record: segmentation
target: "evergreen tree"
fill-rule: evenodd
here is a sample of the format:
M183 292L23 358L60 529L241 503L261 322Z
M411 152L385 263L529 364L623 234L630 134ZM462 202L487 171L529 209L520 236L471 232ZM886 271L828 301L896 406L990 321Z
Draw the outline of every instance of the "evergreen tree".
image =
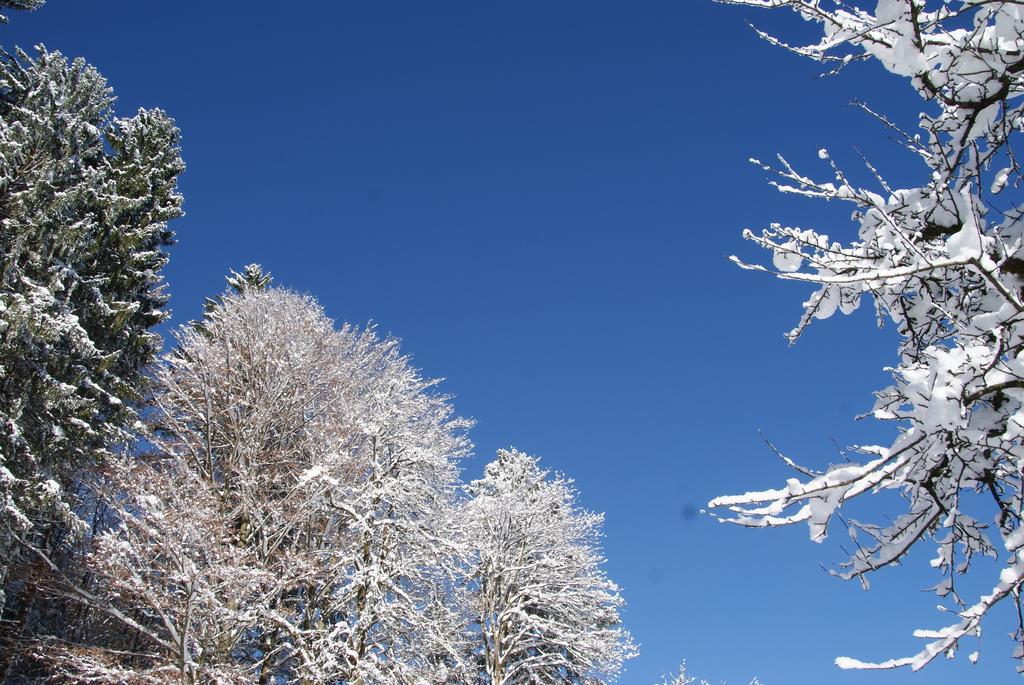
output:
M245 266L241 273L233 271L227 279L228 286L236 293L241 294L266 290L270 285L273 279L269 272L264 272L260 264L250 264Z
M70 61L60 54L40 48L34 58L22 51L0 52L0 599L7 599L0 639L10 641L20 631L34 595L30 570L55 548L60 537L83 523L75 513L77 477L132 441L145 384L144 369L155 357L161 341L152 328L167 317L161 272L172 237L166 222L181 215L181 200L175 181L183 169L175 123L160 110L141 110L131 118L114 118L112 92L100 74L81 59ZM3 2L15 10L39 7L40 1ZM7 667L7 659L0 659L0 681Z
M32 10L37 9L45 3L45 0L0 0L0 8L4 9L27 10ZM0 14L0 23L7 23L8 20L6 16Z
M269 272L264 272L262 266L258 264L250 264L245 266L241 273L232 270L226 279L230 293L239 294L253 293L265 290L270 287L273 279ZM217 314L218 309L224 305L224 294L219 296L206 298L204 302L204 319L208 320ZM192 325L199 331L205 330L203 322L193 322Z

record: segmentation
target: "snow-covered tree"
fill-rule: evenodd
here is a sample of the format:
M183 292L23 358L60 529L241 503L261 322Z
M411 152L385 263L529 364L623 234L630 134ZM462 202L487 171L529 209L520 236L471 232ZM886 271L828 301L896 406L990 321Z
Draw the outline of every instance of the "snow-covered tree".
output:
M623 604L618 587L605 576L598 542L603 516L579 509L571 482L541 469L536 459L516 450L502 451L485 469L484 477L468 486L472 498L465 507L466 536L471 549L470 574L470 612L477 625L471 651L479 682L486 685L526 685L536 683L563 683L567 685L595 685L615 680L624 661L636 655L630 634L621 626L619 611Z
M0 9L31 10L37 9L45 3L45 0L0 0ZM7 23L8 19L5 15L0 15L0 23Z
M812 320L855 310L864 295L870 295L881 321L891 319L901 337L892 386L878 392L873 417L897 423L900 433L892 445L860 447L864 459L814 470L786 460L798 473L783 488L718 498L709 503L727 520L754 527L807 522L813 540L822 540L841 507L860 496L887 490L901 494L906 508L894 521L877 524L847 521L856 550L835 573L850 580L900 562L913 546L934 546L933 566L942 577L936 588L958 618L945 628L915 632L928 642L917 655L872 664L841 656L836 662L843 668L922 667L940 654L952 655L963 639L980 634L982 618L1001 601L1019 604L1024 575L1024 528L1022 524L1022 469L1024 465L1024 279L1024 206L1020 198L1021 170L1013 145L1024 126L1024 6L1014 1L880 0L871 3L822 0L734 0L735 5L791 9L823 30L820 42L796 48L768 35L768 40L839 70L858 60L877 59L890 73L907 78L925 103L917 132L904 131L896 121L876 115L923 165L920 186L894 189L871 164L867 168L876 180L869 188L854 183L825 149L818 152L831 177L822 181L799 173L780 157L776 186L783 192L853 204L857 235L844 243L818 231L774 224L760 234L746 232L746 237L772 252L774 269L740 263L745 268L772 271L782 278L816 285L798 326L788 335L793 342ZM970 571L976 554L997 558L1001 566L988 591L974 598L961 595L956 580ZM1024 627L1017 631L1017 657L1024 656Z
M270 614L272 597L279 586L278 574L259 561L257 549L238 544L236 531L224 515L223 494L214 482L201 480L180 459L150 456L113 462L96 490L110 508L107 515L115 524L91 538L89 553L80 561L88 582L82 581L80 568L65 572L55 566L47 588L49 595L62 597L85 610L68 615L73 620L63 636L36 636L25 649L32 662L41 666L50 682L110 685L125 683L241 684L256 682L252 662L238 657L249 647L262 619Z
M161 272L172 237L166 222L182 214L176 179L183 169L178 147L179 134L172 120L159 110L141 111L129 119L112 116L113 96L104 79L82 60L68 61L59 53L40 49L34 58L19 50L0 53L0 600L6 599L5 620L0 626L0 641L19 632L32 596L28 567L41 562L32 548L45 555L62 532L80 526L72 493L78 473L103 462L132 438L144 381L143 368L152 361L161 341L151 329L166 317ZM26 0L2 4L15 9L30 9L42 3ZM8 666L0 656L0 679Z
M271 285L273 278L269 273L264 272L262 266L258 264L249 264L244 267L242 273L232 270L227 278L228 292L240 294L265 290ZM204 317L208 317L215 313L218 307L223 305L223 295L205 299L204 306ZM203 321L193 322L193 326L199 331L203 331Z
M684 662L679 668L677 672L671 675L663 675L660 683L655 684L658 685L711 685L705 680L699 680L695 677L689 676Z
M358 468L347 448L354 428L346 412L362 381L345 362L357 333L338 332L313 299L278 289L244 288L234 281L232 291L217 298L200 324L186 326L177 335L177 346L157 373L158 385L155 400L159 432L155 439L163 451L176 457L199 483L215 484L219 492L222 520L240 549L252 554L251 564L274 575L275 585L265 588L266 605L247 609L261 617L236 647L238 660L252 663L259 680L315 678L319 669L310 647L320 633L312 625L320 620L320 602L310 598L326 592L339 556L350 557L352 543L332 500L343 500L338 489L358 478Z
M70 598L93 608L104 620L119 621L146 646L145 673L170 673L182 682L338 682L370 684L444 682L462 671L458 616L450 596L459 560L452 531L457 459L468 450L465 421L455 417L446 396L438 395L399 352L397 341L346 325L338 331L312 298L268 286L269 276L249 267L259 278L228 279L233 290L217 299L201 323L188 325L177 334L178 345L156 373L154 457L121 464L133 474L116 479L104 490L121 523L98 537L88 565L99 587L64 591ZM72 649L36 649L60 673L91 682L117 682L139 651L92 643Z
M345 453L356 467L356 477L334 492L344 528L354 545L335 570L340 580L330 595L327 611L335 619L329 639L345 639L345 662L339 665L342 677L355 685L376 685L433 682L444 683L461 669L457 619L449 593L460 571L453 510L458 476L457 461L471 448L465 433L471 422L455 417L448 398L431 390L437 381L424 379L399 351L397 339L379 340L371 329L359 333L348 327L341 332L348 345L343 367L351 378L342 425L348 427ZM324 483L325 474L312 473L311 482Z
M663 675L661 681L655 685L711 685L711 683L703 678L699 679L689 675L685 662L683 662L675 673L670 675ZM759 678L755 677L750 681L749 685L761 685Z

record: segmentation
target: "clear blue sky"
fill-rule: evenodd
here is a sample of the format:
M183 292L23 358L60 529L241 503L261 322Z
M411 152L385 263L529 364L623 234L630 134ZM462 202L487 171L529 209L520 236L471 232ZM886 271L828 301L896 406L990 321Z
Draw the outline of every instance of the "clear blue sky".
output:
M871 592L829 577L818 565L841 560L840 537L821 546L808 542L806 529L751 532L719 525L697 512L714 495L776 486L790 475L762 444L758 429L796 459L816 465L840 459L833 445L884 439L889 430L853 418L868 408L896 354L892 330L875 331L870 311L818 324L790 350L781 335L795 323L807 289L736 269L726 255L763 259L739 231L774 221L825 228L837 238L850 239L849 209L779 197L745 159L783 153L806 170L827 174L815 152L822 146L855 170L858 147L898 184L920 181L920 173L876 125L845 105L857 96L913 126L917 103L905 82L864 64L835 79L817 79L817 66L761 43L745 21L800 39L810 28L782 13L755 13L702 0L510 2L168 2L51 0L39 13L15 15L1 31L4 45L39 43L89 60L111 81L123 115L141 106L164 108L180 125L188 170L182 181L188 215L173 225L179 239L167 271L176 323L198 316L203 298L221 291L226 270L260 261L281 284L316 295L334 319L376 323L399 337L427 375L443 377L460 413L477 418L476 457L464 464L467 478L475 477L497 448L515 445L576 479L586 507L606 512L608 570L629 601L624 619L642 648L620 682L645 685L686 657L692 674L743 685L756 673L766 685L1015 682L1008 606L988 626L979 666L969 667L965 652L953 663L935 663L922 673L841 673L831 663L836 654L878 660L918 650L910 630L952 622L935 611L926 553L876 577Z

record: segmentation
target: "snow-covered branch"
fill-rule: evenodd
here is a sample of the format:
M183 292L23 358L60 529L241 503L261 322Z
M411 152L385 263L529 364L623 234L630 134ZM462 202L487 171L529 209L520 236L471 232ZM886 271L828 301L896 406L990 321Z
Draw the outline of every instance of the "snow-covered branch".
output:
M879 313L894 323L901 337L892 385L878 392L873 415L898 424L901 433L891 447L863 447L867 461L830 466L821 473L800 467L784 488L717 498L710 503L721 519L755 527L807 522L813 540L823 540L841 508L855 498L885 490L899 492L907 503L906 511L885 526L851 521L847 526L857 548L835 574L864 581L870 572L899 562L915 545L935 544L938 555L933 565L944 577L935 590L951 601L961 620L941 630L915 633L930 642L919 655L871 664L843 657L836 662L844 668L920 667L940 654L953 654L961 639L978 633L984 615L1001 600L1019 601L1024 419L1024 252L1024 208L1014 203L1022 179L1012 144L1021 132L1024 85L1024 6L1014 1L975 2L883 0L871 4L804 0L734 0L732 4L792 10L821 28L821 41L794 50L819 61L877 60L892 74L907 78L924 101L919 134L900 134L905 146L924 166L921 186L894 190L870 164L878 188L854 185L825 149L818 153L832 177L824 181L796 171L780 156L775 185L782 192L855 205L856 236L845 243L816 230L775 224L758 234L747 231L744 236L772 253L773 269L734 260L745 268L773 272L782 279L816 284L798 325L787 336L793 342L813 320L856 310L862 297L871 296ZM1002 558L1004 568L991 593L969 603L955 591L955 577L970 572L975 553ZM1018 656L1024 655L1024 630L1017 631ZM994 504L995 521L985 523ZM890 130L895 124L876 114Z

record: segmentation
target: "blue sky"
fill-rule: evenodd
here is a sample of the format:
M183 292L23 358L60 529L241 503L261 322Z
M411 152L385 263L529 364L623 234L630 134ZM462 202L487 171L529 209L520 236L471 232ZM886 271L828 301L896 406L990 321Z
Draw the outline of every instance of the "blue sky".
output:
M858 97L912 127L918 104L907 83L871 65L857 65L837 78L819 79L817 66L762 43L745 24L748 20L798 41L811 27L782 13L758 13L699 0L467 2L197 3L53 0L35 14L17 14L2 31L4 44L44 44L95 64L114 87L122 115L144 106L168 110L182 129L187 172L181 182L188 215L174 224L178 239L167 272L176 324L198 316L203 298L221 291L226 271L259 261L284 285L316 295L334 319L376 324L399 337L427 376L442 376L459 412L475 418L476 457L465 463L466 478L476 477L498 447L517 446L577 480L584 506L606 512L608 570L628 599L625 621L642 648L619 682L646 685L685 658L693 675L743 685L755 674L767 685L1013 682L1009 606L988 622L979 666L969 667L965 655L922 672L846 673L831 665L837 654L878 660L917 651L911 630L951 622L936 611L926 552L876 576L870 593L830 577L819 567L843 558L839 539L814 546L805 529L750 531L721 526L698 512L715 495L777 486L790 475L763 445L758 430L795 459L817 466L840 459L834 445L886 439L892 428L854 419L887 381L882 367L895 361L894 332L875 330L871 311L817 323L793 349L781 336L796 322L807 288L738 270L725 257L765 260L739 233L775 221L822 228L837 238L850 239L849 209L778 196L746 158L782 153L806 171L827 174L815 152L823 146L853 171L862 151L897 185L920 181L920 172L876 124L846 104ZM888 510L879 502L858 511L865 518Z

